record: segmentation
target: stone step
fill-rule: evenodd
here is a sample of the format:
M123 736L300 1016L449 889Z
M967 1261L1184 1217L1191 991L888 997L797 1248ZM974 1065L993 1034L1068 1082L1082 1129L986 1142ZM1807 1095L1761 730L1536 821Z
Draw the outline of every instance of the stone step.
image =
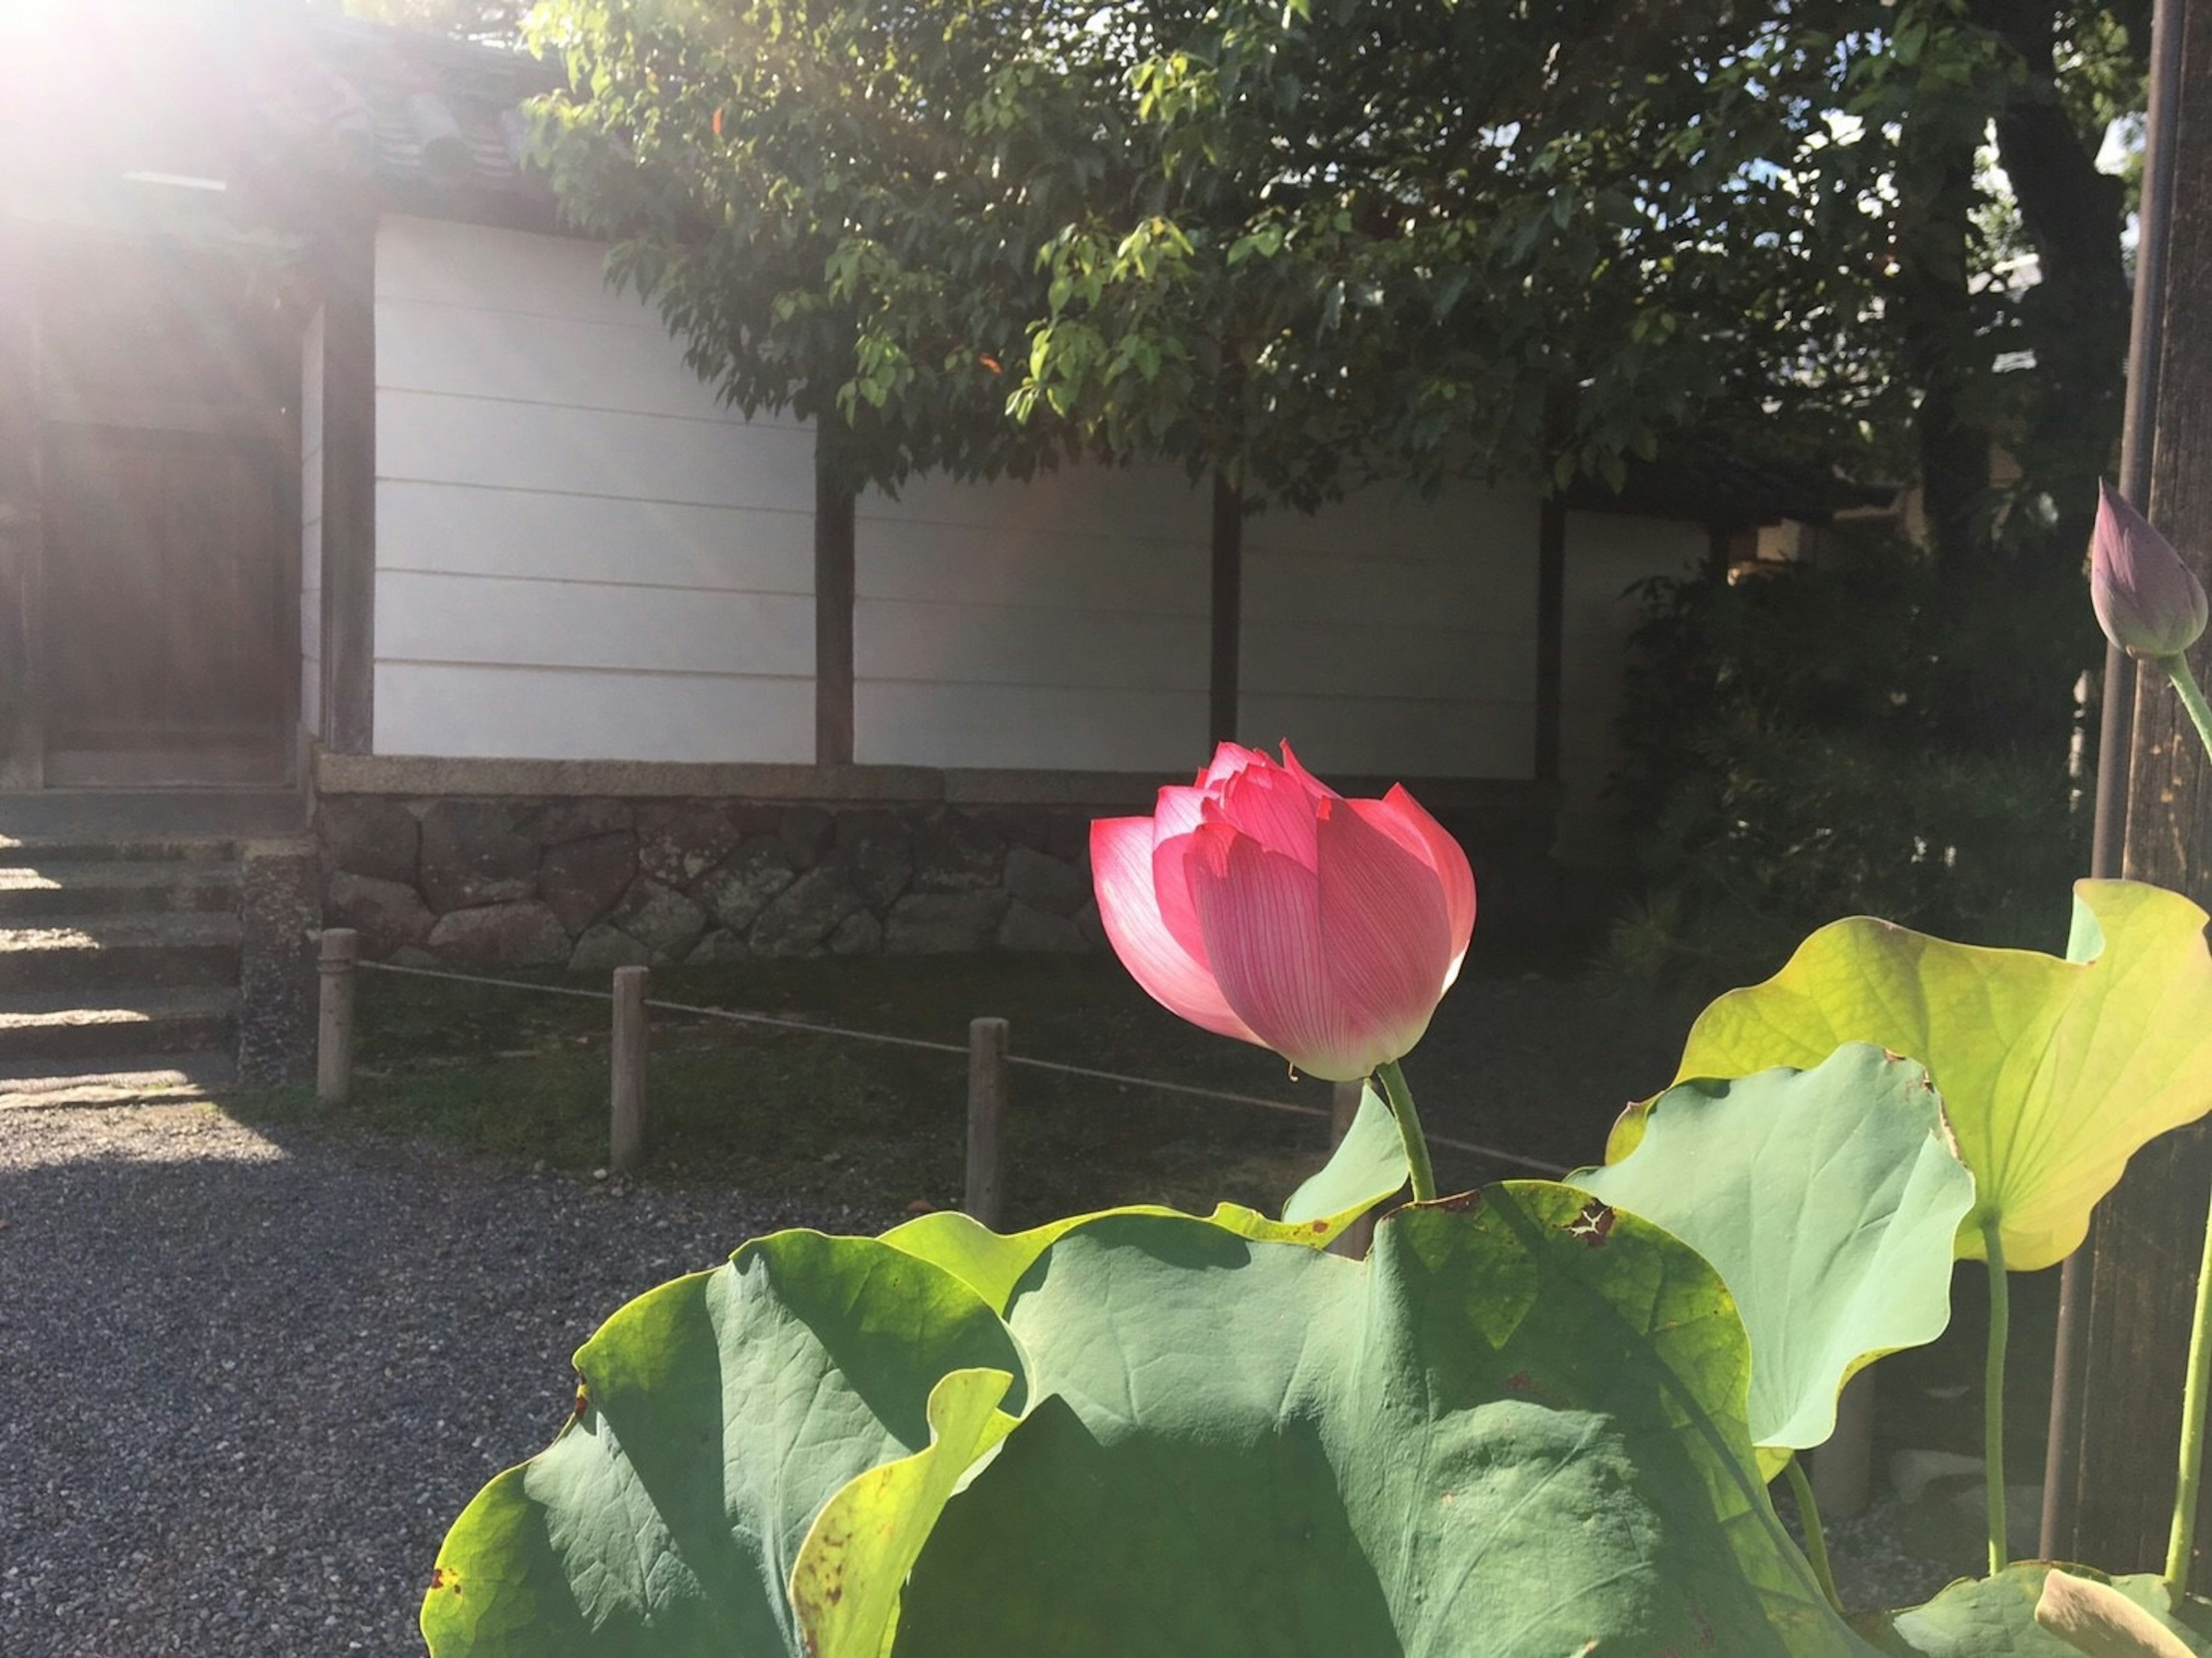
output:
M16 836L0 834L0 863L35 867L49 863L169 862L173 863L235 862L240 855L240 843L235 838L210 836L142 836L118 839L88 836Z
M155 911L226 912L236 908L241 872L235 862L186 860L41 861L34 865L10 865L0 852L0 925L9 918Z
M39 918L35 925L0 929L0 992L53 993L93 987L195 985L236 986L239 977L240 928L236 914L179 912L171 914L122 913Z
M0 1001L0 1064L120 1060L131 1055L228 1051L234 1046L238 999L235 990L213 987L24 994Z
M235 1064L229 1054L218 1053L189 1053L174 1054L131 1056L59 1064L15 1064L0 1066L0 1109L32 1106L123 1104L150 1100L172 1101L207 1098L219 1094L235 1084Z

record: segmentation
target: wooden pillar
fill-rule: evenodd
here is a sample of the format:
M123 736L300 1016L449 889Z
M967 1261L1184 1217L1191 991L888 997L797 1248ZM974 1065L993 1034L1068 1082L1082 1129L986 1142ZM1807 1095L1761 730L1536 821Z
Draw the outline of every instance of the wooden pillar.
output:
M1007 1059L1010 1047L1010 1024L1004 1017L984 1017L970 1021L964 1210L973 1219L995 1230L1003 1218L1005 1115L1009 1090Z
M327 228L322 252L324 308L322 574L323 577L323 741L335 753L367 754L374 751L374 599L376 555L376 368L374 323L375 215L364 206L337 216Z
M1212 744L1237 741L1240 708L1243 543L1244 515L1241 490L1218 469L1213 477L1211 522L1211 647L1209 673L1208 738Z
M33 240L27 228L0 218L0 787L35 788L43 783L44 739L40 699L42 593L44 568L42 459L43 439L39 285Z
M1554 781L1559 779L1563 732L1565 580L1567 508L1562 497L1547 494L1540 507L1537 586L1534 775L1539 781Z
M2051 1519L2061 1555L2118 1572L2161 1568L2173 1490L2179 1406L2198 1256L2212 1182L2212 1127L2203 1123L2153 1142L2132 1159L2120 1187L2100 1206L2089 1236L2076 1350L2059 1485L2069 1501ZM2172 193L2166 216L2169 245L2162 288L2137 297L2163 320L2150 421L2148 516L2206 581L2212 582L2212 101L2154 94L2154 123L2172 120ZM2212 908L2212 770L2163 675L2144 675L2136 697L2121 865L2124 876L2172 888ZM2212 6L2203 0L2163 0L2158 52L2175 52L2168 86L2212 86ZM2206 1582L2212 1499L2197 1518L2195 1580ZM2201 679L2212 665L2212 652L2201 644L2191 658Z
M330 928L320 933L319 953L319 999L317 1048L318 1103L325 1108L343 1107L350 1098L359 943L357 932L345 928Z
M816 764L842 765L853 763L855 753L855 645L854 641L856 495L837 465L835 423L827 415L817 422L814 536L816 720Z
M649 972L645 967L629 965L613 969L611 1005L609 1170L617 1175L631 1173L641 1161L647 1142L647 1072L648 1038L647 995Z

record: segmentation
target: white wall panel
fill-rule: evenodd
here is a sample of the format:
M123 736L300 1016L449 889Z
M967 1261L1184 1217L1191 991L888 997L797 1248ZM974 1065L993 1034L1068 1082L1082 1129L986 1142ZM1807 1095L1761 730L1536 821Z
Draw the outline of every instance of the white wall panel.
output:
M388 480L379 485L377 503L380 568L568 581L613 581L629 585L811 595L812 516L801 513L544 494Z
M863 499L856 523L856 756L861 762L942 766L1152 770L1188 768L1204 743L1209 646L1206 500L1171 469L1067 468L1027 483L959 484L921 479L891 501L877 495Z
M605 247L590 242L444 221L386 216L379 224L375 295L379 302L393 300L447 305L470 310L596 322L647 332L665 343L667 336L658 315L634 295L612 289L604 280Z
M380 653L386 659L731 674L811 679L813 653L813 604L810 596L691 591L381 571L377 577L376 605Z
M1271 511L1247 521L1239 732L1248 743L1271 744L1286 737L1315 768L1348 774L1516 778L1532 774L1534 758L1536 501L1532 491L1455 486L1430 501L1394 489L1376 488L1311 514Z
M812 758L813 698L811 682L709 675L656 674L379 662L374 680L379 750L426 756L701 762L807 762Z
M1028 687L862 681L856 687L856 724L874 745L860 758L924 766L1112 770L1188 774L1205 750L1206 695L1201 691Z
M1353 698L1257 693L1244 699L1240 722L1245 741L1273 750L1279 741L1287 738L1303 762L1323 775L1404 778L1524 778L1532 774L1534 761L1534 702L1482 702L1370 696Z
M711 761L805 761L812 755L812 435L799 425L751 424L719 406L650 309L605 287L601 249L573 240L395 217L380 226L377 290L378 440L375 727L379 751L452 756Z
M515 403L498 403L441 394L379 390L379 477L540 492L811 513L814 490L812 436L805 431Z

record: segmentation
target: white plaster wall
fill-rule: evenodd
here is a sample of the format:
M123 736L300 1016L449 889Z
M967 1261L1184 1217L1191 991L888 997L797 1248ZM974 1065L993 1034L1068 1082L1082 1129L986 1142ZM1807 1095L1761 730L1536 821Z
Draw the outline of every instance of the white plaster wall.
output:
M1431 501L1391 488L1374 488L1310 515L1273 510L1246 521L1239 736L1249 744L1270 746L1287 736L1305 763L1325 774L1524 779L1533 773L1537 501L1534 492L1468 485L1450 487Z
M1705 528L1686 522L1571 512L1566 525L1563 657L1561 774L1564 787L1559 829L1559 854L1569 863L1601 862L1611 853L1603 793L1619 757L1614 725L1620 712L1625 646L1640 613L1629 589L1651 576L1686 574L1708 555Z
M873 493L861 501L856 519L855 752L860 762L940 766L1179 772L1194 768L1206 744L1209 651L1209 499L1175 469L1083 466L1022 482L966 486L933 477L913 481L895 501Z
M303 335L301 410L301 537L299 627L301 663L299 720L305 732L319 735L321 728L321 679L322 576L321 573L324 313L319 307Z
M606 288L599 246L570 240L398 216L379 226L376 283L377 453L374 730L378 752L491 757L804 762L812 758L811 434L799 423L750 422L719 405L651 310Z

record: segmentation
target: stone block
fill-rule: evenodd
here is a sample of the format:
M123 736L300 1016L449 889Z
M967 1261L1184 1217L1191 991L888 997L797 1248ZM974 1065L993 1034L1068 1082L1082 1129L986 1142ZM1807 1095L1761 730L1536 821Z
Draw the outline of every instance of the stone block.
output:
M872 912L861 911L847 917L829 937L828 948L832 954L842 955L873 954L882 950L884 936L883 925Z
M1060 859L1018 844L1008 851L1004 874L1005 888L1017 901L1061 916L1072 915L1091 897L1091 882L1085 872Z
M893 906L889 917L884 947L887 952L903 954L966 953L983 950L992 946L1011 901L1003 890L993 890L944 894L910 894Z
M685 965L693 967L719 965L744 960L748 953L744 939L727 929L719 929L707 934L685 958Z
M753 955L790 956L817 953L827 938L843 920L866 908L865 901L853 887L845 871L836 864L824 864L803 873L768 906L753 925L748 941Z
M609 923L646 946L655 962L680 962L708 929L708 917L701 906L675 890L641 875L609 918Z
M651 965L654 954L648 946L614 926L600 924L589 927L578 941L567 963L571 971L611 973L616 967Z
M723 860L735 848L740 837L738 829L726 812L717 807L693 803L653 803L639 807L635 817L639 866L647 875L671 887L685 888Z
M996 942L1000 949L1018 952L1087 952L1091 947L1078 923L1069 916L1048 911L1018 900L1011 902L998 931Z
M722 927L741 933L750 927L769 903L793 884L798 874L788 848L780 836L761 835L749 841L691 888L693 896L708 908Z
M610 835L629 834L634 829L632 806L625 801L605 799L577 799L551 802L527 817L521 827L544 847L551 847Z
M517 829L521 811L511 805L491 801L450 800L434 803L422 816L420 852L420 890L432 908L441 913L516 901L535 893L539 857L538 841Z
M428 947L444 963L470 969L502 969L565 965L573 951L569 937L550 909L539 901L526 900L456 910L441 916L429 935Z
M907 824L890 811L871 811L845 814L837 822L836 856L848 868L854 885L873 907L888 906L905 890L914 871L914 851Z
M1095 897L1092 902L1086 903L1075 918L1079 927L1092 949L1102 951L1110 949L1110 941L1106 933Z
M789 809L784 815L779 829L795 868L803 871L811 870L828 854L834 843L836 821L830 811L816 805L800 805Z
M328 926L352 928L360 934L361 954L367 959L384 960L406 946L424 944L437 920L412 885L341 872L330 877L325 889L325 914Z
M539 895L573 936L606 917L628 890L637 869L635 839L627 831L592 836L550 847L544 854L538 873Z
M327 796L318 804L315 828L327 869L411 886L416 879L421 827L416 815L395 799L374 796Z
M1091 819L1086 813L1063 811L1051 813L1043 850L1051 855L1069 862L1087 865Z
M1000 888L1006 859L1006 843L997 829L981 818L951 809L934 812L918 827L914 835L915 872L910 890L917 894L955 894Z

